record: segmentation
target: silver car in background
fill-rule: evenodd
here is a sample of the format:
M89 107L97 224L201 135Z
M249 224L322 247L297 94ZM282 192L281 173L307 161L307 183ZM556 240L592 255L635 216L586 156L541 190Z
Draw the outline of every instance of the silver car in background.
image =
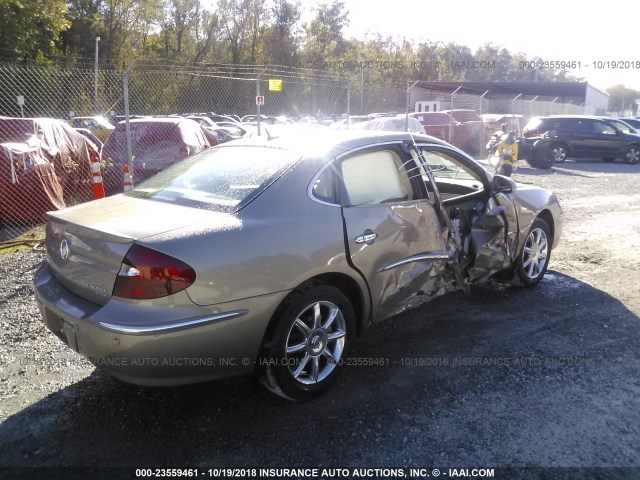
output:
M176 164L128 192L49 214L46 237L47 260L35 275L36 296L45 325L73 349L116 378L144 386L182 384L256 372L266 388L289 399L306 400L325 392L337 379L356 337L368 326L451 291L469 289L473 283L496 275L516 285L533 286L544 277L552 248L559 242L563 214L554 193L491 174L465 153L433 137L397 132L312 131L305 134L243 139L212 148Z

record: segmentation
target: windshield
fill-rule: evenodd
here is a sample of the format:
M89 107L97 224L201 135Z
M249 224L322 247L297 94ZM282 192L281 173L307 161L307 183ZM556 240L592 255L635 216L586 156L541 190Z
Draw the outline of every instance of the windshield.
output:
M235 212L244 206L272 183L301 157L291 152L279 149L256 146L235 146L231 147L208 149L173 166L142 183L125 195L192 207L231 212Z

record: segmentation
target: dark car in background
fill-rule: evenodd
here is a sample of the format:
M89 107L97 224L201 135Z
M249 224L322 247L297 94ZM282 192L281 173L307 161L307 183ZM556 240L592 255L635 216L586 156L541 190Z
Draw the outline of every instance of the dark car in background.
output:
M135 183L146 180L161 171L193 154L198 153L212 146L217 144L215 137L206 131L195 121L178 117L168 117L166 118L151 118L135 119L130 121L133 164L132 176ZM104 175L105 189L108 195L123 191L123 170L127 160L126 122L120 122L105 143L103 149L103 159L110 164Z
M600 157L607 161L612 161L617 158L622 158L626 163L635 164L640 163L640 134L626 133L617 127L613 122L603 118L584 116L549 116L549 117L533 117L524 128L520 146L520 158L526 159L531 165L542 168L550 168L554 163L563 161L570 157Z
M640 119L636 118L629 118L625 117L623 118L618 118L618 120L622 121L630 126L636 130L636 132L640 132Z
M639 134L638 130L632 126L629 122L620 119L609 117L598 117L601 119L612 125L623 133L632 134Z

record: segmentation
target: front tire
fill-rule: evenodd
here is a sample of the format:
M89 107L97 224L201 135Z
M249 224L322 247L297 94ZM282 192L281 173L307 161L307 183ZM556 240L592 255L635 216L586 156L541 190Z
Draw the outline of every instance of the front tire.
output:
M519 281L518 284L527 287L532 287L541 281L547 269L549 263L551 250L551 238L550 229L547 223L541 218L536 218L532 224L528 235L527 235L523 249L516 263L516 277Z
M312 285L289 298L276 314L275 327L265 346L265 353L261 361L260 379L262 384L274 393L290 400L309 400L327 392L336 381L342 369L344 361L348 356L352 342L355 336L355 315L351 304L341 291L329 285Z
M640 146L636 145L632 145L627 147L624 153L623 157L626 163L631 164L638 164L640 161Z

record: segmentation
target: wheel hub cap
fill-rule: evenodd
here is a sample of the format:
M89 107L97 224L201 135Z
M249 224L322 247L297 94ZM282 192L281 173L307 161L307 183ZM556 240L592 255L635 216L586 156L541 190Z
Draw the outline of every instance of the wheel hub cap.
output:
M307 348L309 355L316 356L320 355L324 349L327 343L327 337L326 333L322 330L315 330L310 336L308 342Z

